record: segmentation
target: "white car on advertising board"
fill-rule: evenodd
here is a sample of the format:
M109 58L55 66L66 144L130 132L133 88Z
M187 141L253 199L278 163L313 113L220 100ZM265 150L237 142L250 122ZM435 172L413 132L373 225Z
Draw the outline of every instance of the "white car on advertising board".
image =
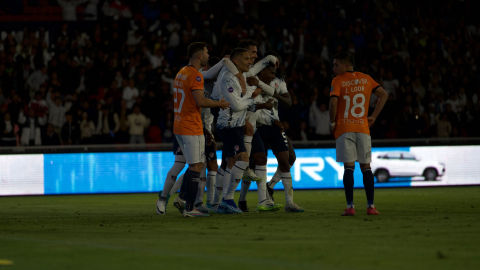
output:
M427 160L423 160L414 156L411 152L374 152L372 155L371 167L374 174L377 178L377 182L386 182L393 177L416 177L420 176L425 178L425 180L436 180L438 176L443 176L445 173L445 164L434 161Z

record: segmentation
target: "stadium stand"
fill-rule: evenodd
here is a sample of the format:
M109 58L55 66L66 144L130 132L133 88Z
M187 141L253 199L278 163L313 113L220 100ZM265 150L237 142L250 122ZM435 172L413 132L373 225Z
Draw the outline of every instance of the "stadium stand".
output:
M328 99L332 74L332 56L339 51L347 51L356 57L356 70L370 74L390 94L386 107L371 130L373 139L388 139L451 137L480 137L480 77L478 72L480 49L480 24L471 12L480 9L478 1L448 1L443 5L431 5L430 1L405 2L383 1L231 1L229 12L217 1L80 1L25 0L21 1L0 1L0 67L1 145L90 144L129 143L129 118L134 104L138 104L151 125L145 131L146 143L172 142L173 76L186 62L186 48L192 41L205 41L209 45L210 55L221 56L228 54L242 38L251 38L258 42L259 55L273 49L282 56L277 74L286 80L294 106L280 109L286 132L294 141L331 140L328 129ZM67 121L66 112L71 113L72 122ZM373 98L369 106L376 105Z

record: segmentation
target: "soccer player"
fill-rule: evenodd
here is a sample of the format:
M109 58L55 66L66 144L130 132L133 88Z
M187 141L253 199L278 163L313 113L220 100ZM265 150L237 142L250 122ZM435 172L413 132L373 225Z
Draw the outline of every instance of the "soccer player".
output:
M244 133L243 128L245 124L246 110L254 104L253 97L245 95L247 90L240 85L239 78L227 70L224 74L220 82L220 88L222 96L231 104L229 109L221 109L219 115L217 123L217 130L223 141L223 151L227 159L227 168L223 183L223 198L220 205L224 208L233 213L242 213L233 200L235 191L248 164L248 157L246 151L244 140ZM249 71L251 62L248 52L240 48L235 48L231 54L231 60L235 65L240 73L245 73ZM229 178L225 177L230 173ZM240 78L245 80L245 76Z
M181 149L176 139L174 139L173 146L173 150L175 157L175 162L174 164L167 174L167 177L164 184L164 189L157 194L159 194L159 198L157 202L157 214L166 214L166 206L171 195L172 195L179 190L183 182L183 175L179 176L177 180L177 175L182 171L186 163L186 161ZM211 144L211 131L212 117L208 108L202 108L201 113L202 122L205 130L206 128L210 133L205 132L205 141L206 139L205 149L207 164L209 171L208 177L205 180L204 169L202 169L201 177L201 181L199 185L199 193L207 184L207 195L210 194L208 188L213 185L212 176L215 177L218 165L216 165L214 170L211 166L214 162L216 164L216 153L214 148L213 152L214 156L212 156L212 147L215 148L215 146ZM206 98L209 98L213 87L213 82L223 66L223 62L218 60L215 56L208 59L208 65L202 68L200 72L205 80L204 85L204 94ZM204 210L200 205L197 209ZM200 193L203 199L203 192Z
M178 72L175 78L174 89L174 134L189 166L185 174L179 196L174 200L174 206L183 210L183 217L203 217L208 215L197 210L194 206L198 189L198 185L200 180L200 172L204 165L205 155L204 150L205 140L201 118L200 109L202 107L206 108L219 107L226 110L230 104L223 99L219 101L214 101L204 97L204 80L202 74L198 71L208 64L208 51L205 43L195 42L188 46L188 54L190 58L189 64Z
M353 193L354 179L353 175L356 161L360 163L367 200L367 215L378 215L379 213L374 205L374 177L370 168L371 154L371 140L369 128L373 123L383 108L388 96L384 89L368 75L354 71L354 59L349 53L340 53L334 56L334 63L333 71L336 77L332 80L329 106L331 130L335 137L336 141L336 162L344 162L344 172L343 181L347 203L347 207L341 216L353 216L355 212L353 201ZM375 109L371 116L367 118L370 98L372 93L378 96L378 101Z
M290 171L291 166L290 157L291 155L294 161L294 155L293 147L289 146L288 138L283 131L283 124L279 121L278 110L278 103L280 102L286 106L291 106L291 99L287 89L286 84L283 79L275 78L271 79L270 85L274 87L276 93L273 95L274 101L274 105L272 111L261 110L261 114L257 119L258 131L263 141L265 147L265 151L267 154L269 143L272 148L272 151L276 157L278 162L278 167L280 171L280 178L284 186L285 195L286 201L285 212L304 212L303 208L294 203L293 198L293 188L292 179ZM262 73L259 79L268 80L270 76L274 76L274 74ZM269 190L272 189L277 182L271 180L268 185ZM250 84L256 83L254 78L249 78L247 82ZM268 55L275 55L275 52L269 52Z

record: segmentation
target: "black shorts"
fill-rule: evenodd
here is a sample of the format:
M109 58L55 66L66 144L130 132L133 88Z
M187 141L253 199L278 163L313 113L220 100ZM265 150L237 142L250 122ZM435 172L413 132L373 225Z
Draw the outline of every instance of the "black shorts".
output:
M268 150L268 145L270 144L273 153L275 154L281 152L289 151L288 142L286 135L284 132L280 133L280 132L276 126L263 125L259 127L258 126L257 130L262 138L265 149L266 154Z
M175 134L174 136L173 147L173 151L174 155L183 155L183 153L177 140Z
M206 162L208 162L212 160L216 160L217 158L215 147L215 145L212 141L212 143L209 147L208 145L208 141L207 136L204 132L205 140L205 148Z
M244 132L243 127L235 127L237 128L232 128L216 129L219 135L223 142L223 154L222 158L227 157L232 157L239 153L246 152L246 149L244 143Z
M266 153L263 141L258 130L256 130L253 136L252 143L251 155L258 153Z

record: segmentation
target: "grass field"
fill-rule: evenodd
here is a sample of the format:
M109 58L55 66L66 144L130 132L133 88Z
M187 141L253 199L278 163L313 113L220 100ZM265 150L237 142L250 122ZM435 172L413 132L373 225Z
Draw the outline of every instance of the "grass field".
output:
M376 204L381 216L366 216L364 190L355 190L355 196L357 215L353 217L341 217L340 213L345 206L343 190L295 191L295 200L307 210L302 214L289 214L282 212L261 214L253 212L241 215L218 215L202 219L185 219L171 204L167 209L167 216L158 216L155 212L156 194L92 195L61 196L11 197L0 198L0 260L11 260L14 264L0 268L13 269L256 269L480 269L480 186L471 187L376 189ZM251 191L248 198L251 208L256 201L256 192ZM284 203L282 191L276 193L277 202Z

